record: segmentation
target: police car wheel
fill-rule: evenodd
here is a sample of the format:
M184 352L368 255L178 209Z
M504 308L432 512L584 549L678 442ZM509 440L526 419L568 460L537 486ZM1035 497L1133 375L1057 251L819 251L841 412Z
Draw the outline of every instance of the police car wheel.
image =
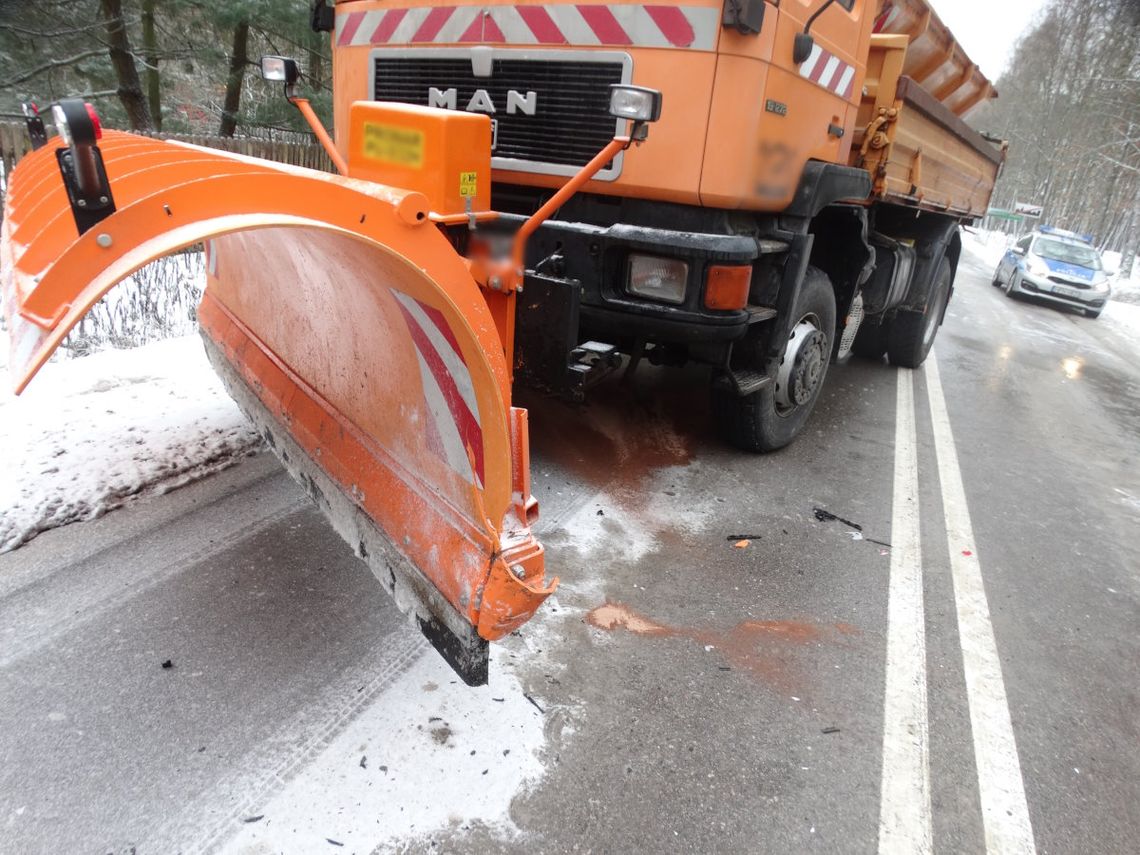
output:
M1005 282L1003 287L1005 294L1009 297L1013 298L1017 292L1016 289L1016 284L1017 276L1016 272L1011 272L1009 279Z

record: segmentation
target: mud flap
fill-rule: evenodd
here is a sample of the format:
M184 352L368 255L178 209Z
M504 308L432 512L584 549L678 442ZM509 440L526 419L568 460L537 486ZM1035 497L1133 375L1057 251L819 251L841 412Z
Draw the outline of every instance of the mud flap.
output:
M56 160L57 140L26 157L13 173L6 202L0 253L4 308L11 335L11 371L17 392L23 389L75 324L114 285L149 261L198 242L206 248L207 284L198 315L208 354L231 393L284 463L405 611L469 684L487 681L487 644L525 623L555 586L545 582L543 549L528 529L536 508L530 495L525 411L510 407L510 382L503 341L482 293L464 262L430 220L426 199L419 193L108 130L99 146L118 210L84 233L78 234Z

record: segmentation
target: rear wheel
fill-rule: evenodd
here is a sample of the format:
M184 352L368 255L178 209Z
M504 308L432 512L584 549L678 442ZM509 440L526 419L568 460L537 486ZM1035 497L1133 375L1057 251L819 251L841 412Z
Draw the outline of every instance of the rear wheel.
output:
M993 286L998 287L1002 285L1000 273L1000 264L995 270L991 283Z
M795 310L796 319L782 355L773 367L765 356L763 338L746 339L737 351L745 367L763 371L772 371L773 381L760 391L741 397L727 390L713 389L713 414L721 432L730 443L741 449L757 452L773 451L791 443L802 430L817 400L825 378L834 340L836 310L834 293L830 280L821 270L808 267Z
M934 283L928 295L925 308L921 311L899 311L889 326L887 349L891 364L915 369L924 362L934 342L949 296L952 278L952 271L948 260L944 258L940 263L935 275Z

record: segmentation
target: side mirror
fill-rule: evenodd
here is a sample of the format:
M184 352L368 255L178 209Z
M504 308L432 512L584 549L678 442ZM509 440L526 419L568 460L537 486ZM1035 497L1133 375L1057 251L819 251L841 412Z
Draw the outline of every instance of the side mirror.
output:
M1014 255L1022 256L1026 255L1026 250L1016 246L1011 247L1011 251Z
M294 85L301 76L297 62L292 58L277 56L262 56L260 60L260 68L262 79L273 82L283 82L288 86Z

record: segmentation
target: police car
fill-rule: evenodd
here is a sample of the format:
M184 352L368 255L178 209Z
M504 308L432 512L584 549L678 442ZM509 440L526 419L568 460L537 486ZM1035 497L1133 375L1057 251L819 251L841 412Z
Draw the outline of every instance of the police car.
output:
M993 285L1002 287L1008 296L1027 296L1079 309L1088 317L1098 317L1110 295L1108 279L1098 251L1092 246L1090 237L1061 229L1043 226L1018 240L1002 257L993 275Z

